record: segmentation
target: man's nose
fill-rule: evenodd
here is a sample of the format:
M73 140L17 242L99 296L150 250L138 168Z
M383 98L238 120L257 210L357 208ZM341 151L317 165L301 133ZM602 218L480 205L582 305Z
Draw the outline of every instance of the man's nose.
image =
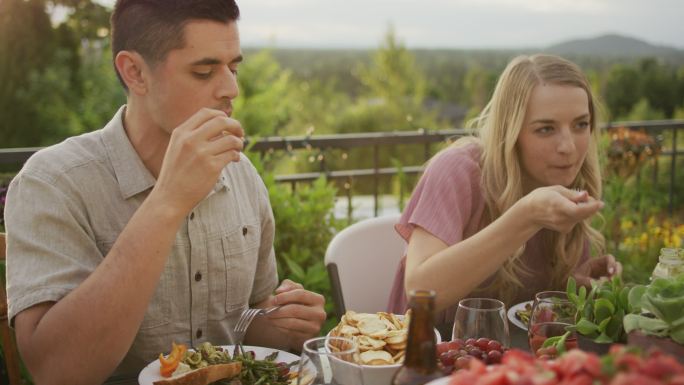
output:
M232 71L231 69L226 66L223 70L223 72L220 77L220 82L217 89L217 99L223 99L227 98L231 100L237 97L239 93L239 88L237 78L237 74Z

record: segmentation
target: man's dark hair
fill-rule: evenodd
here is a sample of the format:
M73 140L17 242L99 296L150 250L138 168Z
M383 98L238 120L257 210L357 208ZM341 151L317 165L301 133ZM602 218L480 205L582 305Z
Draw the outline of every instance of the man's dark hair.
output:
M239 16L239 9L234 0L117 0L111 18L112 40L112 49L113 59L122 50L134 51L141 55L149 65L153 66L165 59L169 51L183 47L185 42L183 33L185 25L192 20L211 20L226 23L237 20ZM126 85L115 66L116 75L126 89Z

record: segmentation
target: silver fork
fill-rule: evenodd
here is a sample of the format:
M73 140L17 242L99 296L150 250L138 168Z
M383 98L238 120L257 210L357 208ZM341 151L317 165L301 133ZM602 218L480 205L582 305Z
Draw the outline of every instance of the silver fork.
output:
M267 315L281 307L279 306L275 306L267 308L247 308L242 312L238 321L235 325L233 333L235 348L236 353L241 347L244 336L249 326L254 319L255 318L260 315Z

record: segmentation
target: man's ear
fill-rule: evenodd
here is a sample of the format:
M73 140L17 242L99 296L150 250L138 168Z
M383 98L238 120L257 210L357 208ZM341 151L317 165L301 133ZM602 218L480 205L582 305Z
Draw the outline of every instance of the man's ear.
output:
M145 94L147 91L147 79L145 71L149 68L141 55L135 52L127 51L119 51L116 56L114 62L117 70L130 92L137 94Z

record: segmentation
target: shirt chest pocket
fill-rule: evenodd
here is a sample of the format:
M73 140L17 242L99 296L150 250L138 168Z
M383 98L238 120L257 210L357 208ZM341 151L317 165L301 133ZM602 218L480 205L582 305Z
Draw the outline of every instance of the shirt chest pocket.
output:
M216 318L223 319L225 315L248 305L253 286L258 260L260 240L260 230L256 221L236 227L221 238L220 249L223 261L218 263L219 268L214 271L214 284L212 290L215 294L211 296L217 300L210 305L219 313Z

